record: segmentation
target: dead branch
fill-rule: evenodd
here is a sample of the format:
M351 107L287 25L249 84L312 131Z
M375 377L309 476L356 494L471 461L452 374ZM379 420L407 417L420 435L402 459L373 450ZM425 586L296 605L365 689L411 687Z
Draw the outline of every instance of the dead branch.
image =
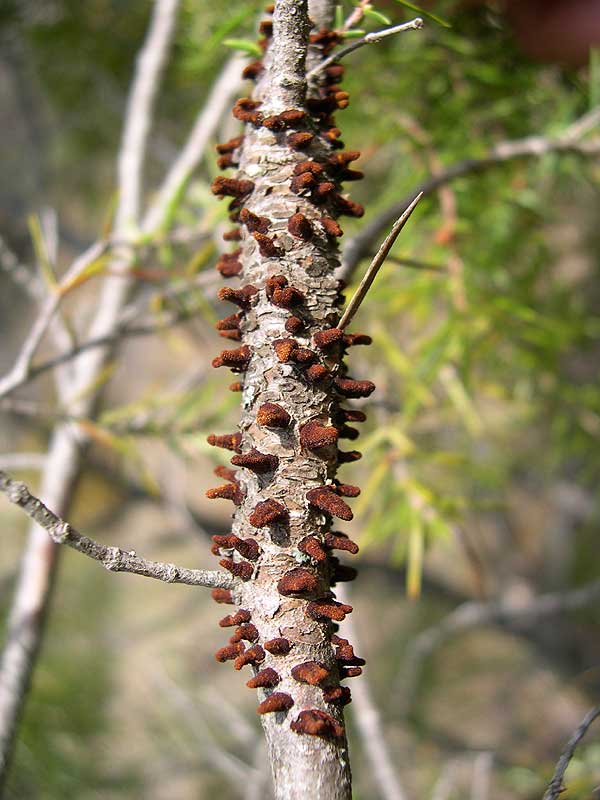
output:
M82 535L72 526L49 509L35 496L31 494L25 483L11 479L4 471L0 469L0 490L10 502L18 506L49 535L53 542L66 545L100 563L108 570L114 572L126 572L143 576L169 583L177 583L214 588L232 588L236 583L230 574L217 571L190 569L171 564L148 560L140 557L133 551L125 551L117 547L108 546Z

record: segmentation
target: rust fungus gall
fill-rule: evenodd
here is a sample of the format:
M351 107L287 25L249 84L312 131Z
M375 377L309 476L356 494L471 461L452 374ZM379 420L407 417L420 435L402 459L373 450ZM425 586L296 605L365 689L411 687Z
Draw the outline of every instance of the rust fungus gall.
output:
M280 594L287 596L297 594L313 593L319 588L319 582L316 576L311 572L303 568L294 568L285 573L282 578L278 581L277 588Z
M257 706L257 714L263 714L275 712L284 712L289 710L295 703L289 694L279 692L275 692L268 697Z

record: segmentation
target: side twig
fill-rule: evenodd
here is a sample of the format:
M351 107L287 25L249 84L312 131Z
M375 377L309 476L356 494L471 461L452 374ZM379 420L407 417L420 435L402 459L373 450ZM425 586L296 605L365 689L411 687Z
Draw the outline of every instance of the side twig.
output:
M491 148L487 155L479 159L466 159L458 162L447 169L426 178L417 188L417 192L429 195L458 178L473 174L478 174L488 169L516 159L539 157L552 153L573 154L583 157L596 157L600 152L600 138L582 141L583 137L600 123L600 108L595 108L569 126L556 137L532 136L519 140L503 142ZM389 207L361 230L346 246L343 253L342 266L337 276L349 282L359 262L372 250L374 244L393 221L399 217L409 206L414 196L414 190L410 196Z
M586 734L592 724L600 715L600 705L588 712L569 741L558 762L552 779L544 796L543 800L557 800L564 790L563 782L565 773L573 757L577 747Z
M405 698L405 714L409 709L408 704L416 699L419 681L423 665L438 647L454 636L477 627L494 624L511 625L528 619L545 617L576 610L597 602L600 597L600 579L570 591L541 594L525 605L516 606L505 601L482 603L469 601L462 604L444 618L439 624L426 629L415 638L406 656L402 674L394 691L395 696Z
M352 320L373 282L380 268L385 261L387 256L398 236L406 224L423 195L422 191L417 195L395 223L373 259L367 271L350 302L344 312L338 325L339 329L344 329Z
M141 558L133 551L125 551L119 548L105 545L81 534L67 522L50 510L35 496L31 494L27 486L22 482L13 480L4 471L0 469L0 492L4 493L10 502L20 507L35 522L44 529L56 544L64 544L96 561L100 562L107 570L114 572L126 572L143 576L166 582L217 588L233 588L236 582L230 574L218 571L191 569Z
M422 18L418 17L409 22L368 33L363 37L342 48L324 60L317 66L307 73L307 79L309 80L319 74L331 64L338 61L347 55L366 45L379 42L388 37L410 30L418 30L424 28L424 23Z

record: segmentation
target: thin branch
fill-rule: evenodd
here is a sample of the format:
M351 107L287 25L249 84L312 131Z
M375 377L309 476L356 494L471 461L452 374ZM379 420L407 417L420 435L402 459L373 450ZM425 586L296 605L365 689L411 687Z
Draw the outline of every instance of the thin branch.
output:
M444 618L439 624L426 629L415 638L406 656L402 675L394 691L396 695L402 697L405 714L409 709L410 703L416 699L419 680L424 662L431 657L432 653L450 638L477 627L494 624L512 625L526 619L546 617L586 607L600 599L600 578L572 591L541 594L523 606L503 601L483 603L469 601L462 604Z
M365 297L375 278L397 238L409 219L423 195L422 191L413 200L408 207L397 220L376 254L350 302L344 312L338 325L339 329L344 329L351 321Z
M30 373L33 358L64 296L64 289L81 275L87 267L101 256L107 248L107 242L101 241L93 244L75 260L65 274L56 288L43 304L39 314L32 326L28 335L12 368L0 381L0 397L5 396L27 381Z
M128 122L124 129L118 161L119 202L115 222L115 229L120 232L126 231L128 227L137 225L140 213L142 194L143 169L149 132L151 127L156 97L172 40L179 0L162 0L156 3L149 30L143 46L138 56L135 69L136 79L128 98L125 117Z
M516 159L538 157L553 153L573 154L583 157L593 157L600 154L600 137L582 142L582 137L600 124L600 108L596 108L569 126L559 135L554 137L532 136L519 140L503 142L491 148L487 155L479 159L466 159L458 162L445 170L427 177L417 188L417 192L428 196L455 179L472 174L478 174L488 169ZM408 208L415 194L413 190L410 196L387 208L350 241L344 249L342 266L338 276L346 281L350 280L358 264L372 248L374 244L391 223Z
M41 282L30 267L22 263L14 252L8 245L4 238L0 234L0 269L11 277L16 285L29 295L31 299L39 301L44 293L43 287Z
M558 762L552 779L544 796L543 800L557 800L564 790L563 782L565 773L573 757L577 747L586 734L588 730L593 723L600 715L600 706L597 706L588 712L569 741Z
M368 33L363 37L340 49L324 60L309 72L306 77L309 80L321 72L334 62L336 63L347 55L368 44L377 43L390 36L395 35L410 30L421 30L424 26L423 18L417 17L409 22Z
M64 544L96 561L100 562L107 570L114 572L126 572L151 578L165 582L216 588L233 588L236 582L230 574L217 571L190 569L170 564L143 559L133 551L124 551L120 548L108 546L82 535L68 523L46 507L36 496L32 495L26 485L22 482L11 479L4 471L0 469L0 490L10 502L20 507L35 522L44 529L56 544Z
M18 723L22 712L43 634L58 557L58 548L41 528L35 523L30 529L7 625L7 636L0 666L0 795L6 780ZM41 495L59 514L67 513L81 464L81 439L69 424L62 424L55 429L50 441L47 461L41 481ZM112 351L108 346L89 353L77 362L74 374L64 387L59 380L58 387L63 401L70 401L69 411L75 415L90 416L100 396L101 384L98 380ZM90 338L105 336L112 332L127 301L134 279L129 276L125 278L108 277L104 282L98 300L98 309L88 332ZM154 82L159 83L165 58L155 53L153 59L139 59L134 73L123 131L122 142L131 141L130 128L140 123L131 118L132 109L151 119L155 91L148 91L147 76L141 74L143 66L152 69ZM151 41L165 51L169 48L170 37L158 34L165 24L164 10L168 8L174 15L177 5L171 0L155 0L150 26L142 48L148 49ZM115 226L116 237L128 235L127 226L138 221L128 219L137 205L132 193L121 184L116 218L123 227ZM37 323L40 338L56 310L59 299L54 296L49 300L57 305L46 308L46 324ZM79 258L89 257L90 262L102 252L106 243L96 243ZM124 248L120 257L121 264L131 260L131 251ZM122 168L119 172L120 180L127 179L131 171ZM27 352L22 364L27 369L32 357ZM68 272L76 272L77 260ZM143 163L145 151L138 154ZM137 96L145 96L145 101L138 101Z
M4 454L0 456L0 470L42 470L46 462L46 453L26 452Z
M189 136L180 154L169 170L155 199L144 219L141 227L145 234L151 233L162 224L173 202L198 165L214 132L240 86L240 73L246 61L237 53L226 62L193 126Z

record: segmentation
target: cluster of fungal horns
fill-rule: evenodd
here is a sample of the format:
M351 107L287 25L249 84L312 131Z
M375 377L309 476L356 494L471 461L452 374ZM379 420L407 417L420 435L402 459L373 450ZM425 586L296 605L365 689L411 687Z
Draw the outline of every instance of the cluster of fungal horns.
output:
M220 257L216 266L223 278L245 278L247 250L266 267L259 282L219 290L219 299L233 303L239 309L216 324L220 336L242 344L234 349L227 349L214 359L213 367L227 367L243 377L229 388L243 392L244 378L254 359L249 315L260 301L283 311L285 335L270 341L275 360L309 391L325 397L327 413L308 419L299 418L298 409L281 397L254 404L245 398L246 409L250 406L255 430L273 433L291 444L298 457L326 465L322 486L311 484L302 495L308 522L302 535L292 541L290 513L285 496L269 497L269 488L276 483L282 460L278 454L262 451L247 432L208 436L209 444L232 451L231 468L220 466L214 472L226 482L207 492L208 497L231 500L237 507L243 504L250 473L267 495L250 509L237 529L245 535L214 536L213 552L242 585L257 579L274 542L280 543L287 556L293 551L297 566L283 568L275 586L282 601L301 608L305 619L320 630L332 653L327 663L303 659L302 644L290 635L264 636L255 612L243 608L221 619L220 627L235 629L227 645L216 652L218 662L232 661L236 671L250 664L254 673L246 685L265 694L257 709L259 714L298 712L290 724L292 732L335 740L345 736L340 708L350 702L350 690L339 681L360 674L364 661L356 656L349 642L337 635L338 625L353 608L336 600L330 588L340 581L352 580L357 572L333 555L334 550L355 554L359 547L343 533L330 531L332 518L351 521L353 514L345 499L358 496L360 489L335 479L337 466L361 458L360 452L338 450L340 439L355 440L359 431L348 424L366 421L363 411L341 406L345 400L368 397L376 387L371 381L348 378L342 358L350 346L371 344L370 336L346 333L335 325L343 299L341 284L336 288L326 322L312 318L306 290L296 287L285 272L285 262L296 249L311 246L320 252L337 253L336 239L344 234L336 218L343 215L362 217L362 207L341 193L341 181L360 179L363 174L349 167L361 154L345 150L331 113L348 105L348 95L339 86L345 68L336 63L325 68L319 87L306 99L305 108L267 114L259 100L242 97L233 108L234 117L246 124L246 137L266 128L288 152L292 167L287 192L298 207L282 224L251 209L256 184L247 177L219 177L211 184L214 195L231 198L228 216L238 225L224 234L224 240L243 244ZM245 149L243 135L217 146L220 168L238 168ZM325 708L298 708L292 687L299 684L319 689ZM335 31L321 30L309 38L312 49L325 59L341 38ZM261 59L246 66L243 77L260 81L265 68ZM212 598L220 603L236 603L236 590L214 589ZM260 46L266 53L272 32L272 20L262 22Z

